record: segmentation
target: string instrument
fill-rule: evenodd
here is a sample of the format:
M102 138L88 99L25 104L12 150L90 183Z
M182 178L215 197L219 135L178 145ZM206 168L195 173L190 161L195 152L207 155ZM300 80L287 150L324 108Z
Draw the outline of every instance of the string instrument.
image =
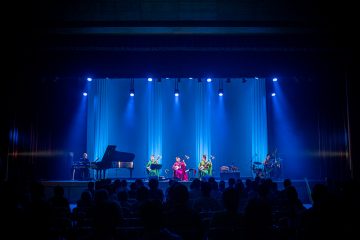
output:
M215 156L211 155L209 160L207 161L205 165L206 167L207 168L212 165L212 160L215 159Z
M182 164L174 166L173 168L175 171L180 169L184 169L185 171L186 165L185 161L186 160L182 159L181 158ZM187 159L191 158L187 155L185 155L185 158Z
M185 161L183 158L182 160L183 164L181 164L181 167L184 171L186 167L186 165ZM190 157L187 155L185 155L185 158L188 160Z
M152 164L159 164L159 162L158 161L163 157L160 155L158 155L156 159L155 158L153 162L152 160ZM146 169L148 173L151 171L151 167L149 165Z
M155 161L156 164L158 164L158 161L163 157L159 155L158 155Z
M205 162L205 164L199 167L199 170L202 171L205 169L207 169L212 165L212 161L210 161L216 158L212 155L211 156L209 160Z

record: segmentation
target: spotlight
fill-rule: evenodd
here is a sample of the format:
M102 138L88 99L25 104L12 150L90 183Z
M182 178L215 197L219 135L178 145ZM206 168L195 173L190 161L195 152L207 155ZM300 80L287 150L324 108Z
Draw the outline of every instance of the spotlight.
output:
M207 78L207 82L210 82L208 83L212 82L212 79L211 78Z
M134 80L132 77L130 80L130 89L129 93L132 98L135 94L134 87Z
M276 96L276 93L272 93L271 95L272 97Z
M148 80L150 82L154 81L153 80L153 79L149 77Z
M179 95L179 91L178 84L180 80L181 79L177 79L176 81L175 79L175 87L174 94L177 98Z
M219 96L223 96L224 93L223 88L223 84L222 79L219 79L219 87L218 94Z

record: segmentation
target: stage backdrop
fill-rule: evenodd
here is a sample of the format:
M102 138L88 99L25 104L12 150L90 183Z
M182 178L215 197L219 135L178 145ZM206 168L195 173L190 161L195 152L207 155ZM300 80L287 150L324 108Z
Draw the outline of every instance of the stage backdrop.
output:
M87 150L91 159L102 158L106 148L109 144L117 146L116 151L135 153L133 177L146 177L145 166L151 154L162 156L160 160L162 165L161 176L171 177L172 172L164 170L170 169L177 155L184 159L186 154L190 157L186 162L188 168L196 169L202 154L213 156L213 175L218 178L220 174L220 167L226 165L235 165L239 170L242 177L253 177L252 162L263 160L267 152L267 124L265 79L248 78L214 79L210 84L204 79L155 79L151 82L144 78L134 79L134 86L135 96L131 97L129 93L131 86L131 79L110 79L94 79L89 85L87 120ZM130 177L127 169L110 169L107 173L107 177L114 178ZM177 98L173 95L177 84L180 94ZM224 93L222 97L218 95L219 88L223 88Z

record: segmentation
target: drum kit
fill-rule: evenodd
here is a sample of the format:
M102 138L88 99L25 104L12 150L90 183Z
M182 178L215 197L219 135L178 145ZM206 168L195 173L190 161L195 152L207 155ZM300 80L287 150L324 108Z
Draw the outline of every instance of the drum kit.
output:
M253 162L252 169L256 177L264 177L264 175L263 164L260 162Z
M274 174L280 171L281 165L281 159L279 158L275 158L277 159L270 159L270 161L268 164L264 165L263 163L259 162L253 162L252 167L253 172L255 175L255 176L263 178L264 177L273 177ZM272 173L273 171L273 175Z

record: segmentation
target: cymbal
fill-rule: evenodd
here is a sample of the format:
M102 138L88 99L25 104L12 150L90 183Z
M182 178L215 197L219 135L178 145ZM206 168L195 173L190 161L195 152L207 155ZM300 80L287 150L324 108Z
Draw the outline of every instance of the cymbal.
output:
M254 162L255 165L261 165L263 163L259 162Z

